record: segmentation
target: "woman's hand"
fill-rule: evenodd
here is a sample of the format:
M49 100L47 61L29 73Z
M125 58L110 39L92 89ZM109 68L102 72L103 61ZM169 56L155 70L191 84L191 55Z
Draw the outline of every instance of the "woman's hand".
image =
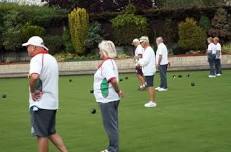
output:
M38 90L34 91L36 92L31 93L31 94L33 101L37 101L40 100L43 94L44 93Z

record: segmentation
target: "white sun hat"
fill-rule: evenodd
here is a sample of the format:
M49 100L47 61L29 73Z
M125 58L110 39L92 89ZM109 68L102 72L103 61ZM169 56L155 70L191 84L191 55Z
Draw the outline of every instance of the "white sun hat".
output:
M37 36L32 36L27 42L22 44L22 46L26 46L30 45L42 47L47 50L49 50L44 44L43 39L41 37Z

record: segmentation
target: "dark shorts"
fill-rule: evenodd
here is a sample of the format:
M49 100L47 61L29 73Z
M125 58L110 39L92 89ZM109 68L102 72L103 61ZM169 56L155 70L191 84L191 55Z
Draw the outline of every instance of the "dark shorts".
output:
M33 110L33 108L32 106L30 110L31 116L31 121L32 127L31 129L32 135L40 137L48 137L53 134L56 133L55 125L56 119L56 110L54 110L38 109L37 111Z
M140 66L136 66L135 70L136 68L136 74L143 76L142 68Z
M145 76L146 86L147 87L153 87L153 83L154 75L150 76Z

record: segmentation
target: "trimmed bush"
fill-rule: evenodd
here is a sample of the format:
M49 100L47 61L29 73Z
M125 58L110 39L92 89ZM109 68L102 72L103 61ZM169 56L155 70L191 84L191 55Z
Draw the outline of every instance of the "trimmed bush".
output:
M204 30L208 31L210 29L211 25L210 19L206 16L201 16L200 19L199 23L200 27L202 27Z
M179 29L179 39L178 43L179 47L185 51L186 52L192 50L201 50L205 49L206 45L206 34L204 30L200 27L198 26L196 21L192 18L186 18L185 22L181 22L178 27Z
M29 6L19 5L12 3L0 3L0 21L1 19L0 26L0 48L5 51L3 52L14 51L19 51L23 50L21 44L27 40L30 36L35 35L43 36L48 33L46 32L48 31L55 26L59 25L60 27L60 23L64 21L62 20L66 17L64 11L56 8L52 8L45 6L41 7L35 6ZM44 29L46 28L47 30Z
M148 25L147 20L146 18L142 16L136 15L131 11L131 7L128 7L128 12L125 11L124 14L120 15L113 19L112 20L113 36L117 45L130 45L132 40L135 38L138 38L143 35L147 35L147 29Z
M64 29L64 31L62 37L62 38L64 45L65 48L64 49L65 52L74 52L74 50L71 40L71 38L69 30L66 26Z
M214 37L215 36L219 37L223 40L231 40L231 15L227 13L227 11L225 9L221 8L219 8L216 13L213 19L212 20L212 26L210 30L209 31L209 35Z
M45 34L45 29L42 27L34 25L31 25L28 23L26 24L22 27L20 31L21 37L21 38L23 41L23 42L27 41L30 37L35 35L38 36L43 37Z
M51 35L47 35L49 36L44 37L44 41L46 46L48 47L50 55L51 54L55 54L63 51L64 47L64 42L63 44L62 36L58 35L53 35L55 36Z
M85 41L85 46L88 50L89 52L93 50L98 47L98 43L102 41L103 39L102 35L103 31L102 33L102 28L100 24L97 22L93 23L92 23L89 28L88 33L87 39Z
M85 53L85 47L84 43L87 38L88 28L89 20L89 16L85 9L83 8L77 8L72 11L72 12L68 14L69 26L71 37L72 43L76 53L81 55Z

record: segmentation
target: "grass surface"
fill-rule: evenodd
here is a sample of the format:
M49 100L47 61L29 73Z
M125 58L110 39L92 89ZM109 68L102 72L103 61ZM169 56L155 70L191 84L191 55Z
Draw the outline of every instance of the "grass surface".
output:
M137 91L137 82L134 74L130 74L120 75L123 78L128 75L128 80L123 80L120 84L126 96L122 100L120 106L120 152L230 152L231 148L230 128L231 124L231 71L226 70L221 78L207 79L208 72L203 71L197 72L173 72L168 74L169 92L157 93L157 99L158 107L151 109L144 108L144 104L147 100L147 93ZM90 92L92 88L93 76L68 76L60 78L60 109L57 115L57 130L64 140L70 152L98 152L107 147L107 139L102 126L100 112L93 96ZM35 138L30 135L30 127L28 107L28 88L26 79L19 78L17 79L0 79L0 151L5 152L31 152L36 151L36 143ZM96 108L97 111L95 115L91 114L91 108ZM50 152L56 151L52 144L50 144ZM155 79L155 84L159 83L158 73ZM6 94L8 98L2 98L2 94ZM171 78L174 73L177 77L175 79ZM195 82L195 86L191 87L191 82ZM178 78L179 73L184 77ZM190 73L190 78L185 76ZM72 78L72 82L68 81Z

